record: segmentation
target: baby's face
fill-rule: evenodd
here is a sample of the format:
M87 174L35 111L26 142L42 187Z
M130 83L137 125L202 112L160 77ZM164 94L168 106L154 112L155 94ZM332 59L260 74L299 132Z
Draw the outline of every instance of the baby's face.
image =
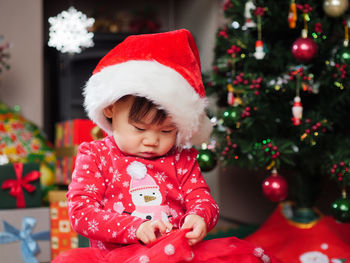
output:
M159 157L165 155L174 145L176 140L177 132L176 126L173 123L171 117L168 116L161 124L152 124L153 117L156 111L157 110L151 110L144 118L137 122L129 120L129 113L135 97L130 97L127 99L122 101L118 101L111 106L105 109L104 113L108 118L112 118L112 130L114 138L118 146L123 153L130 155L148 159Z

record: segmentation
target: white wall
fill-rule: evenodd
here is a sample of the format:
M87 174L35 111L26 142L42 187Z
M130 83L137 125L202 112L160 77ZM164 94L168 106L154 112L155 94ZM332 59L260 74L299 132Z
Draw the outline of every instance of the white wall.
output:
M221 22L221 0L192 0L190 1L181 1L179 2L175 1L175 26L178 28L185 28L191 31L195 38L199 50L202 67L202 71L206 72L211 69L214 54L213 51L216 39L216 34L218 27Z
M10 71L1 73L0 88L0 100L10 106L19 105L24 116L41 127L43 126L43 72L42 21L42 0L0 0L0 35L4 36L6 40L14 45L10 50L11 56L9 62L11 67Z

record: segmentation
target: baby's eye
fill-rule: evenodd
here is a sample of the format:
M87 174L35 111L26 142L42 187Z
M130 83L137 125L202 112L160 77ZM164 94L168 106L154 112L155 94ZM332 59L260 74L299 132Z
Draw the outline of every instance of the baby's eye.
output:
M162 133L170 133L174 130L173 129L171 130L162 130Z
M143 196L143 194L138 194L141 196Z
M145 131L146 129L139 127L138 127L134 125L133 125L136 130L141 131Z

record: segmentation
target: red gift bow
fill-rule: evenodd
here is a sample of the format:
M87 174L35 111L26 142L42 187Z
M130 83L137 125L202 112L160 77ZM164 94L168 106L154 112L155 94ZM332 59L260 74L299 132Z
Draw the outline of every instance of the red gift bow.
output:
M25 200L23 191L22 187L30 193L34 191L37 188L33 185L29 184L29 182L33 181L39 178L40 176L40 172L38 171L32 171L27 174L23 177L22 176L23 168L23 164L21 163L14 163L13 165L14 167L17 179L9 179L4 181L2 185L2 189L6 189L10 188L10 190L9 194L12 196L16 197L17 201L16 204L18 209L19 208L24 208L25 206Z

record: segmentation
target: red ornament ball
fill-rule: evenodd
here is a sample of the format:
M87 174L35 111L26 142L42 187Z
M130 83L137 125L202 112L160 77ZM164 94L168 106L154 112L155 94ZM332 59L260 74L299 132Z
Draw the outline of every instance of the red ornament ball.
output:
M274 176L270 176L264 180L262 187L263 192L267 199L273 202L278 202L283 201L287 197L288 191L288 184L284 177L283 177L279 175L272 175Z
M318 49L317 45L312 38L299 38L293 43L292 48L292 53L295 59L303 63L308 62L313 59L316 54Z

